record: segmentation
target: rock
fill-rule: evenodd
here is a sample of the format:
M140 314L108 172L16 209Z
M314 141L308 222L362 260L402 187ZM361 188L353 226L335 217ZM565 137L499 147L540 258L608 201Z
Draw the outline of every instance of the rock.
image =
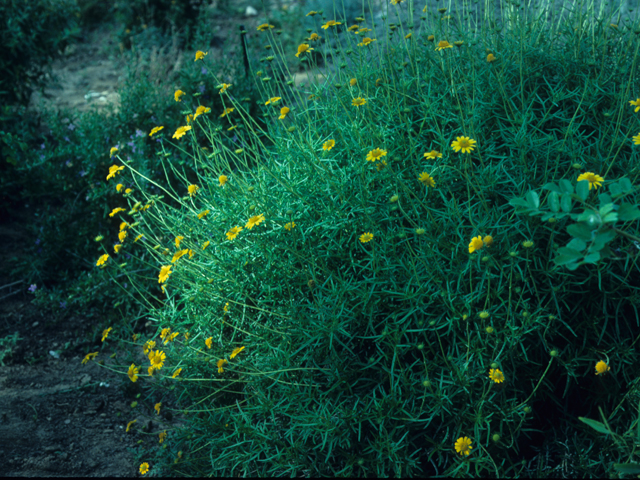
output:
M256 16L258 13L256 9L251 6L247 6L245 11L245 15L248 16Z

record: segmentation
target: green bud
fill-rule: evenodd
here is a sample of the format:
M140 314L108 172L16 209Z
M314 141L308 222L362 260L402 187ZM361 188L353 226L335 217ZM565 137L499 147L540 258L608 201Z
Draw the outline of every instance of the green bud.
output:
M397 195L395 195L390 198L390 202L393 203L397 202L399 200L399 196Z
M426 232L425 229L421 228L417 228L419 229L416 229L416 234L421 235L425 233Z
M252 192L256 189L253 187L249 187L248 190L248 192Z
M432 320L432 321L429 322L430 327L431 326L435 326L436 324L436 322Z
M431 382L427 380L426 380L422 382L422 385L427 388L429 388L431 386Z
M481 258L481 261L486 263L487 262L491 259L490 258L489 256L485 256Z
M130 408L134 408L139 404L137 403L139 402L135 401L133 402L132 402L130 406L132 407Z
M497 363L493 362L492 364L491 362L491 368L493 369L497 369L499 367Z
M556 350L551 350L550 352L550 356L555 357L558 355L558 351Z
M292 209L288 209L286 212L286 215L291 216L295 213L294 212Z
M295 125L290 127L286 130L290 133L294 132L296 129Z
M250 205L249 208L250 211L254 211L256 207L255 205Z
M518 254L518 252L516 251L513 251L509 252L509 255L512 257L516 257Z
M523 409L526 414L530 414L532 411L532 409L528 406L527 406Z
M236 149L235 152L236 154L240 154L243 153L244 150L242 149Z
M101 235L100 235L96 237L95 240L97 242L99 242L103 240L105 238Z
M418 344L417 347L420 351L421 350L424 348L424 344L420 343L422 344Z
M492 440L497 443L498 442L499 442L501 437L500 436L499 434L495 434L492 436Z
M529 315L529 312L525 311L522 315L526 318L529 317L530 313Z
M490 334L494 332L494 328L490 326L486 328L486 332Z
M292 80L290 80L285 83L290 86L294 84L294 81Z

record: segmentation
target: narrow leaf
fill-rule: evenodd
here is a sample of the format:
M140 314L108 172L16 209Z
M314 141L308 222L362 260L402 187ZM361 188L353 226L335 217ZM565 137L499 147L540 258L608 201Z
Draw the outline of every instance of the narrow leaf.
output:
M600 433L609 434L611 433L606 427L603 423L590 419L582 417L578 417L580 421L581 421L586 424Z

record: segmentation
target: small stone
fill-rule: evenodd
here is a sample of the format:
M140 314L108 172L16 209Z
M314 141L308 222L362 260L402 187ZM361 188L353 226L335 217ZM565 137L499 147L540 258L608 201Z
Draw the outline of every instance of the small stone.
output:
M71 423L71 420L70 419L66 419L64 422L66 425L67 423L67 425Z

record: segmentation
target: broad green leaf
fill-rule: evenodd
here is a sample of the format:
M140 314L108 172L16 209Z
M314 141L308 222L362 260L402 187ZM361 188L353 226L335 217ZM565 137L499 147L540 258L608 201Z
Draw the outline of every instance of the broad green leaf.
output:
M605 223L615 223L618 219L618 213L616 212L611 212L602 218L602 221Z
M592 248L597 251L602 249L604 246L615 238L616 238L616 234L614 230L610 229L607 227L603 227L603 229L597 231L594 237L593 242Z
M576 217L576 221L585 223L589 228L597 228L601 224L601 220L597 214L593 210L587 209Z
M582 251L586 249L587 248L587 244L582 240L578 238L574 238L567 244L567 248L572 249L578 251Z
M589 185L590 185L589 181L585 180L580 180L582 181L577 182L576 192L579 198L583 201L584 201L588 198L589 194Z
M598 262L600 259L600 254L597 250L586 255L584 259L583 260L584 263L590 263L594 264Z
M603 217L615 209L615 204L613 203L609 203L602 205L599 210L599 213L601 217Z
M559 194L555 191L553 191L549 194L548 198L548 202L550 210L555 213L559 212L560 208Z
M527 192L525 196L525 200L527 201L531 208L538 209L540 205L539 196L535 191L531 190Z
M633 186L629 179L625 177L619 180L619 184L622 191L625 194L630 192L633 191Z
M606 193L600 193L599 197L599 201L600 205L605 205L609 203L612 203L612 199L610 195Z
M520 198L513 198L509 200L509 204L513 206L517 206L522 207L529 208L529 205L524 199Z
M562 192L559 187L555 183L551 182L546 184L542 187L544 190L548 190L552 192L558 193L558 194L562 193Z
M625 474L640 474L640 464L634 463L627 463L623 464L614 464L614 468L620 473Z
M640 218L640 210L634 205L630 203L622 203L618 211L618 219L624 222L636 220L636 219Z
M570 195L565 193L561 195L560 205L563 212L569 213L572 211L573 207L573 201Z
M616 197L622 195L622 191L618 183L617 182L610 185L609 186L609 191L613 197Z
M562 265L567 265L571 263L575 263L582 258L582 252L569 248L565 247L558 248L558 255L554 259L555 264L559 266Z
M563 179L559 181L559 186L562 193L570 194L574 193L573 185L569 180Z
M582 417L578 417L580 421L581 421L594 429L600 433L609 434L611 433L603 423L590 419Z
M577 223L568 226L567 229L568 233L574 237L582 239L586 242L590 242L592 238L592 231L586 224L582 223Z

